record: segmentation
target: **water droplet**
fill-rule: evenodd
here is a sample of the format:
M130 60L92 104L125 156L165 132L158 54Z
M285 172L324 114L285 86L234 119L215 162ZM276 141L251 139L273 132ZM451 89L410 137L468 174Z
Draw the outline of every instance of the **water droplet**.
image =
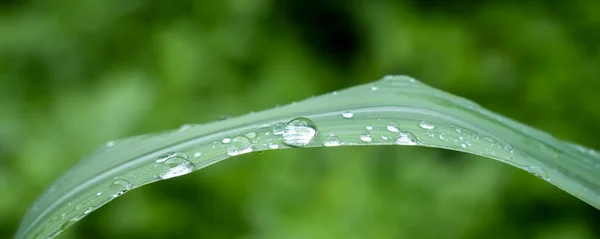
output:
M546 181L550 181L548 174L541 168L537 166L528 166L530 167L526 167L525 169L532 174Z
M84 211L84 215L86 215L90 213L96 209L93 207L89 207Z
M117 179L116 181L115 179L109 187L108 192L112 197L113 198L115 198L123 194L128 191L132 188L132 184L129 181L121 179Z
M390 122L387 126L387 130L391 132L399 132L398 123L394 122Z
M462 134L463 133L461 129L457 128L455 130L457 133Z
M360 139L365 142L371 142L372 140L372 139L371 135L369 131L365 131L361 133Z
M434 138L435 136L435 132L431 130L427 132L427 136L431 138Z
M333 91L332 93L334 96L339 94L338 93L337 91Z
M256 137L256 133L254 132L248 132L245 136L251 139L252 139Z
M382 140L387 140L390 138L386 136L384 136L386 135L381 135Z
M459 145L463 148L466 148L468 146L466 144L462 143Z
M194 158L198 158L202 156L202 153L201 152L198 152L194 153L193 157L194 155Z
M513 148L510 144L506 144L503 149L507 152L511 154L512 154L514 153L514 149Z
M231 142L231 138L227 137L225 137L222 141L222 143L227 144Z
M299 147L307 145L312 139L312 138L318 134L318 131L314 122L307 118L299 117L301 118L296 118L288 122L285 127L283 133L283 140L286 145L293 147Z
M351 112L345 111L347 112L343 112L342 115L344 118L348 119L353 117L355 115Z
M383 79L386 80L391 80L395 77L392 75L386 75L386 77L385 75Z
M366 129L370 131L373 130L373 126L372 125L368 125L367 124Z
M472 142L471 142L467 140L466 142L465 142L467 146L472 146Z
M275 124L274 123L272 130L274 135L279 135L283 134L286 126L284 123L279 122Z
M279 148L279 145L275 143L269 143L268 147L270 148L268 149L275 149Z
M343 143L342 142L338 137L336 137L334 133L330 133L330 135L323 141L323 145L328 147L332 147L339 146Z
M443 133L439 135L439 139L443 141L447 141L447 135Z
M116 144L115 143L114 141L110 141L106 143L106 147L112 147Z
M419 125L419 127L422 127L420 128L431 130L435 128L434 124L428 121L421 121Z
M230 156L234 156L251 152L253 151L253 144L252 140L245 136L237 136L231 140L231 142L228 147L228 155Z
M405 131L399 133L394 142L399 145L417 145L418 143L418 141L415 135L407 131Z
M375 91L379 90L379 87L375 86L376 85L371 85L370 89L372 90L370 91Z
M97 192L96 194L97 196L101 196L102 194L102 192Z
M189 173L193 170L195 166L188 160L188 156L184 153L179 153L171 152L159 157L156 161L157 165L155 166L161 168L161 171L158 176L163 179L166 179L174 177L183 175Z
M484 136L483 139L489 143L491 144L496 142L495 141L495 140L487 136Z

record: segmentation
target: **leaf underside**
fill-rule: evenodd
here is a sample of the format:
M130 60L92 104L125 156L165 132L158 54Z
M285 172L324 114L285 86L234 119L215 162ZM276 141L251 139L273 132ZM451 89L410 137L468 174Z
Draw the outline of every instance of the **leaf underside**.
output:
M394 145L410 145L449 149L478 155L504 162L529 172L556 186L600 210L600 153L576 144L557 139L548 134L491 112L470 101L430 87L407 76L387 76L370 84L361 85L256 113L201 125L185 125L179 129L167 132L133 137L108 143L80 161L49 187L28 210L20 225L16 238L41 238L54 237L73 224L106 203L128 191L146 184L186 174L233 156L256 151L303 147Z

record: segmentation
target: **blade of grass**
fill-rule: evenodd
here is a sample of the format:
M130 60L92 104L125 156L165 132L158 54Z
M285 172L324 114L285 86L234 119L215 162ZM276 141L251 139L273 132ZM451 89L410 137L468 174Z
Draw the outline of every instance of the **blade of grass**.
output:
M139 136L108 143L82 160L51 185L28 210L17 233L16 238L53 237L104 204L132 189L157 181L183 175L236 155L257 151L298 147L394 145L410 145L450 149L492 158L527 171L600 209L600 153L576 144L559 140L546 133L493 113L468 100L435 89L406 76L386 76L381 80L264 111L226 120L200 125L186 125L177 130L162 133Z

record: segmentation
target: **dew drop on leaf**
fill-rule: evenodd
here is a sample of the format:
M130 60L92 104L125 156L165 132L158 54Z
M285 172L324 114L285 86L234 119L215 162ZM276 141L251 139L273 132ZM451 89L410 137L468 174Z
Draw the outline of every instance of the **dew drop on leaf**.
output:
M349 119L353 117L355 115L351 112L348 111L344 112L343 111L342 115L344 118Z
M182 153L171 152L166 154L159 157L156 161L156 167L160 168L160 171L158 175L160 178L165 179L183 175L189 173L193 170L195 166L188 159L188 154Z
M318 131L314 122L306 118L301 117L293 119L286 124L282 134L283 134L283 140L286 145L293 147L299 147L307 145L318 133Z
M394 133L399 132L399 126L397 122L390 122L387 126L387 130Z
M252 140L245 136L238 136L234 138L233 138L227 148L229 157L230 156L234 156L251 152L253 151L253 144Z
M418 143L417 137L413 134L407 131L402 131L404 132L400 132L394 141L395 144L402 145L417 145Z
M420 128L431 130L435 128L434 124L429 121L422 121L419 123L419 127L422 127Z
M362 132L360 137L361 141L366 142L370 142L372 141L372 137L369 131L365 131L363 132Z

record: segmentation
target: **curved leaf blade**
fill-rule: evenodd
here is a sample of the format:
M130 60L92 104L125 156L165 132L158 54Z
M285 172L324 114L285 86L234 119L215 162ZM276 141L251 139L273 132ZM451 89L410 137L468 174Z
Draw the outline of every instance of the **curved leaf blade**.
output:
M43 238L55 236L99 207L130 190L157 181L186 174L233 156L255 151L290 148L289 135L281 134L284 124L297 117L305 117L313 121L316 126L316 134L303 147L393 145L411 145L449 149L483 156L501 161L527 171L537 176L600 209L600 173L597 167L600 163L600 153L576 144L559 140L546 133L493 113L470 101L433 88L406 76L387 76L379 81L312 98L280 107L231 119L200 125L187 125L177 130L156 134L143 135L108 143L82 160L53 183L36 201L26 214L15 238Z

